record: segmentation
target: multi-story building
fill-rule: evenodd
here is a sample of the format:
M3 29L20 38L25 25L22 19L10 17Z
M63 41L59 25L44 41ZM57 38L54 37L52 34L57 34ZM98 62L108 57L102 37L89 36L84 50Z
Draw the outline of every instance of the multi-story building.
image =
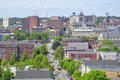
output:
M9 18L5 17L7 18L3 18L3 27L5 28L9 27Z
M61 19L58 17L53 17L49 19L43 21L43 27L49 28L53 28L53 29L57 27L59 28L63 28L63 23L62 19Z
M28 17L29 23L29 25L30 29L35 27L39 27L40 25L40 21L38 16L30 16Z
M40 25L40 21L38 16L28 16L27 18L23 18L22 21L22 29L26 31L30 31L32 27L33 28L41 26Z
M97 60L98 59L97 52L96 52L91 49L89 49L88 42L83 43L81 42L75 42L71 43L67 43L67 46L62 47L64 48L64 58L69 58L77 60Z
M27 57L30 57L34 50L34 45L35 44L24 41L0 41L0 58L1 60L4 56L7 60L9 60L12 54L15 53L17 56L18 61L24 52L25 53L29 56Z

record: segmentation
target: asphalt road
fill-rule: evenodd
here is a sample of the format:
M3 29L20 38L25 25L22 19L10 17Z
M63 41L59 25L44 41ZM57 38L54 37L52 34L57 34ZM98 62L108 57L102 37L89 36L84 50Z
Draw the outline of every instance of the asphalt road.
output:
M60 68L59 61L57 60L55 60L54 55L54 50L52 50L51 46L52 48L52 42L53 44L52 40L49 44L48 42L47 45L49 53L47 56L49 61L51 64L52 66L53 64L54 68L53 76L55 79L56 80L60 80L58 79L63 80L69 80L69 79L66 74L66 71L62 70L59 70L58 67Z

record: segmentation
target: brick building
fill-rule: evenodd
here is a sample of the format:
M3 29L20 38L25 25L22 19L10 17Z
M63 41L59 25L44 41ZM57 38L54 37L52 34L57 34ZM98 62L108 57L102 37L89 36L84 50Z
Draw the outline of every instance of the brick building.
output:
M38 16L28 16L27 18L23 18L22 21L22 29L26 31L30 31L31 28L39 27L40 25L40 21Z
M63 27L63 23L62 19L61 19L57 17L52 17L52 18L45 20L41 23L43 23L43 27L50 28L57 28L55 27L62 28Z
M17 59L19 60L23 53L25 53L29 56L27 57L30 57L34 50L34 44L32 43L27 42L23 41L0 41L0 58L1 60L4 56L7 60L9 60L13 52L14 53L17 55Z

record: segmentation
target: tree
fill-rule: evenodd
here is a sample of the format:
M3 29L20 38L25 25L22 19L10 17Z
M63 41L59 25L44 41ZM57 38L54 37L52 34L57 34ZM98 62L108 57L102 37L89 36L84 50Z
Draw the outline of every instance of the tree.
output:
M62 60L63 58L63 50L62 46L60 46L56 48L55 53L55 58L58 60Z
M48 61L47 56L44 55L41 62L42 68L48 68L50 65Z
M1 64L4 68L7 64L7 60L4 58L3 57Z
M32 52L31 58L34 59L35 59L35 58L37 55L38 54L34 52L33 54Z
M13 53L10 59L9 63L10 65L14 65L17 60L16 55L17 54Z
M1 66L0 67L0 79L2 76L3 70Z
M103 40L101 44L102 45L113 45L113 42L111 40L105 39L107 40Z
M53 51L54 50L59 46L61 45L60 42L54 42L52 46Z
M42 47L41 45L39 49L41 54L47 55L48 54L48 50L45 44L42 45Z
M81 76L81 72L78 70L77 70L73 73L72 77L73 75L74 80L78 80Z
M24 70L26 63L24 62L17 62L16 61L15 66L17 69L18 70Z
M23 62L26 61L28 58L26 53L23 53L21 59L19 60Z
M3 41L7 41L9 38L9 36L8 35L4 35L2 39Z
M11 72L9 71L11 70L7 70L3 72L2 75L1 80L12 80L10 79L14 78L14 74Z
M61 39L63 38L59 36L55 36L57 37L54 37L54 40L55 42L63 40Z
M105 72L100 71L96 70L92 70L94 71L90 71L90 72L83 75L83 77L81 77L81 80L111 80L107 78Z
M34 51L34 53L39 54L40 54L40 52L39 48L35 48Z
M83 37L81 38L83 42L87 42L88 40L89 39L85 36L81 36Z
M42 32L40 33L42 40L42 42L45 43L48 41L49 37L47 33Z

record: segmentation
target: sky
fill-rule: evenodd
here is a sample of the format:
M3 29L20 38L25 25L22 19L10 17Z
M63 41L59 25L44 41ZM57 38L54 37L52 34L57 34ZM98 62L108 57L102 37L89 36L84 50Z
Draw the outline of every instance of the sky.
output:
M41 17L59 16L68 16L72 15L72 12L76 12L76 14L80 14L78 13L82 12L86 15L90 15L95 14L98 16L105 16L106 13L109 12L109 15L120 16L120 0L0 0L0 17L24 17L28 16L37 15Z

